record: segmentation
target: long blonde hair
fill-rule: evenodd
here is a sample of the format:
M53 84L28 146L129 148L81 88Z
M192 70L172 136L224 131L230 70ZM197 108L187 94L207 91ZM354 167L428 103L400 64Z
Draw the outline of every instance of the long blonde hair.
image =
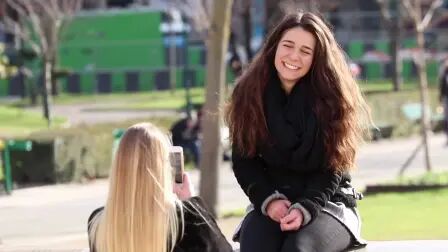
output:
M172 251L178 237L178 230L184 228L180 224L182 217L178 218L176 209L182 210L181 205L172 192L172 176L169 161L169 147L170 143L168 136L150 123L139 123L128 128L122 138L115 157L113 168L110 178L110 185L108 198L104 211L92 220L90 234L91 243L98 252L117 252Z

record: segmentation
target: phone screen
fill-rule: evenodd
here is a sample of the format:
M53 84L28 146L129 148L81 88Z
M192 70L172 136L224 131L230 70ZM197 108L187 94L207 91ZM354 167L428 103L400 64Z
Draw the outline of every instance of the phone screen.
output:
M178 146L172 146L170 150L170 163L172 167L174 170L174 174L175 182L178 183L183 183L184 162L183 151L182 147Z

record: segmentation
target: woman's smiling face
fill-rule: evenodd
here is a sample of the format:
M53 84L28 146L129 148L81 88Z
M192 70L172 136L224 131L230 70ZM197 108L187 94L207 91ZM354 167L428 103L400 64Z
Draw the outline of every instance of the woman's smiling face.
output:
M308 73L313 62L313 58L316 41L315 36L301 27L296 27L288 30L284 33L277 46L274 63L283 88L288 94L297 82L299 80Z

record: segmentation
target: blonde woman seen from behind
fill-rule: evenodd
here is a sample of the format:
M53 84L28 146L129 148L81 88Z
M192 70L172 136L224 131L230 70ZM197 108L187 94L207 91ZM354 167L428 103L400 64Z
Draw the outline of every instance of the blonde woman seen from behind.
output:
M88 229L90 250L98 252L127 252L210 251L233 251L211 215L206 209L201 199L197 197L191 197L191 187L188 176L184 173L184 182L180 184L174 184L169 158L170 142L168 136L150 123L139 123L128 128L121 140L114 162L110 178L109 194L105 207L98 208L89 216Z

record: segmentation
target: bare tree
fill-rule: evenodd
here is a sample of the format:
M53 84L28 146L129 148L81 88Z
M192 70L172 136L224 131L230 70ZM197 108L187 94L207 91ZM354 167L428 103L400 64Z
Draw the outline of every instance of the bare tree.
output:
M19 17L18 22L11 18L5 17L5 24L15 35L20 37L43 61L43 73L44 79L42 89L43 113L50 128L51 122L49 91L56 93L56 85L52 85L54 82L53 74L58 52L59 42L61 33L77 12L81 9L82 0L6 0L7 5L15 11Z
M431 1L429 8L424 16L422 13L422 4L421 0L404 0L402 3L412 20L416 32L417 40L417 51L413 56L418 72L420 92L421 108L422 117L421 120L422 145L424 150L426 171L432 171L432 166L430 157L429 140L429 130L431 129L429 100L428 91L428 87L426 69L425 44L424 31L428 26L437 8L438 8L443 4L443 0L435 0Z
M397 91L401 90L403 81L402 78L402 63L399 57L399 53L400 47L402 25L401 8L401 4L397 0L376 0L379 6L383 22L388 32L389 36L391 59L392 57L393 75L392 77L393 81L393 90ZM389 7L392 1L394 11L395 12L391 14Z
M251 12L252 0L241 0L237 1L234 1L232 7L231 30L231 34L230 45L232 53L239 60L242 65L246 64L252 59L253 55L250 43L251 39L252 29L251 16Z
M220 131L222 122L222 112L221 108L224 102L224 91L226 78L225 69L226 66L225 57L227 50L230 31L230 24L232 0L224 0L214 1L200 0L177 0L177 6L188 15L189 15L196 30L200 31L204 36L205 43L207 48L206 85L206 99L204 107L203 130L203 136L201 149L200 172L201 170L200 189L200 194L215 216L217 212L216 208L218 195L219 168L222 160L221 135Z
M107 7L107 0L84 0L82 4L82 8L85 9L106 9Z
M265 21L266 33L268 33L282 18L285 14L299 10L310 11L314 13L321 13L325 12L330 11L338 7L342 2L342 0L265 0Z

